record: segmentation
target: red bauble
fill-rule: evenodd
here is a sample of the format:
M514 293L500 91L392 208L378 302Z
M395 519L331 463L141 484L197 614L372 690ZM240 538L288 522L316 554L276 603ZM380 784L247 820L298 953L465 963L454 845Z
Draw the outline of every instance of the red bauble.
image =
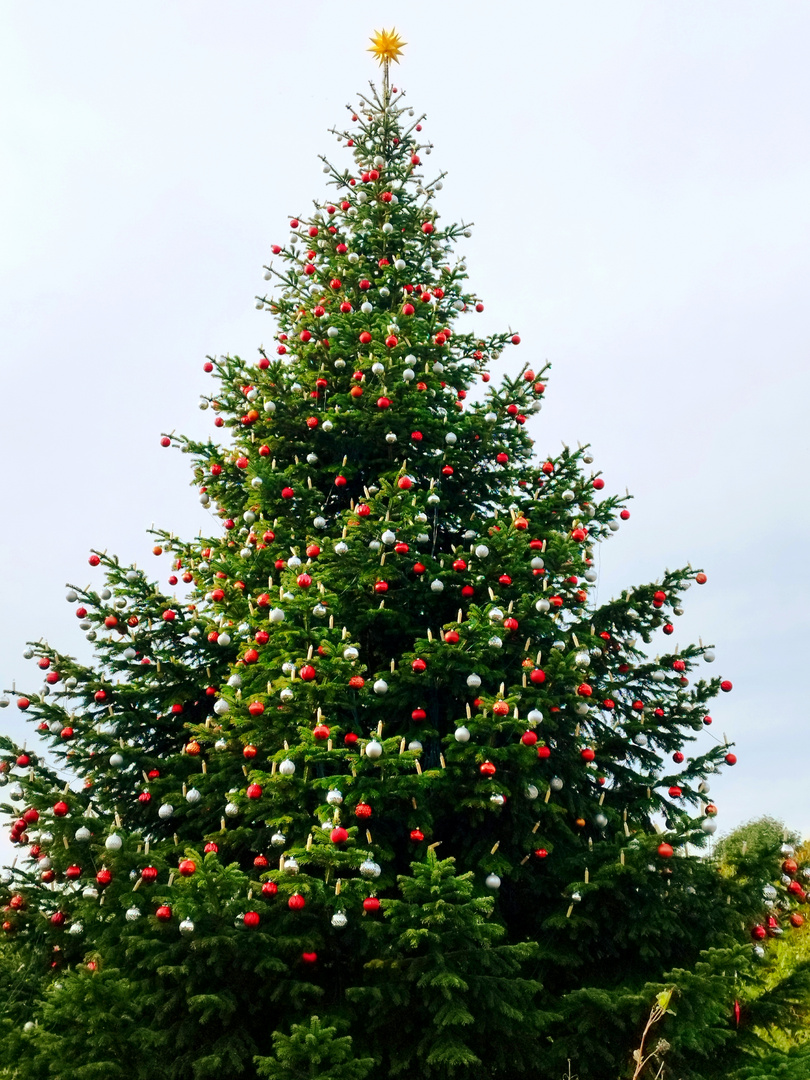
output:
M300 676L303 681L311 681L315 679L316 675L316 669L310 664L304 664L300 671Z
M410 841L417 843L424 841L424 833L419 829L417 828L410 831Z
M460 638L458 632L454 630L450 630L445 633L444 637L444 641L447 643L454 644L459 642Z
M96 875L96 881L100 886L105 887L112 881L112 874L110 870L106 868L102 868Z
M246 650L243 659L246 664L252 664L258 661L259 655L256 649L250 648Z
M312 579L310 575L306 573L298 574L297 581L297 585L302 588L306 589L310 588L312 583Z
M684 755L681 751L676 751L672 756L673 761L678 764L682 763L684 760Z
M290 499L294 497L294 490L290 487L284 487L281 492L281 496L286 499Z
M544 848L539 848L534 851L534 856L541 859L545 859L548 855L548 851Z
M100 561L100 557L96 554L92 554L88 559L89 564L94 567L99 565Z
M277 894L278 888L275 882L271 881L267 881L262 884L262 895L267 896L272 896Z
M374 588L375 593L384 593L388 591L388 582L380 580L375 583Z
M261 869L265 869L269 864L268 860L265 855L261 854L255 856L253 863L254 867Z
M756 940L763 940L767 936L767 932L764 926L761 925L757 925L752 928L751 935Z
M295 893L288 898L288 907L293 910L300 910L304 908L306 904L305 898L301 894Z
M509 710L509 706L507 702L502 700L498 700L493 703L492 710L494 715L503 716L508 714Z
M357 512L359 516L364 517L369 515L371 511L369 506L366 504L360 504L357 508Z
M258 926L260 922L260 914L254 911L249 911L244 914L244 918L243 920L245 927L250 928Z
M166 922L172 919L172 911L170 905L160 905L155 912L155 916L159 921Z
M338 825L337 827L333 828L330 834L330 839L332 843L337 844L345 843L348 839L348 833L346 829Z
M479 772L483 775L489 777L496 773L496 767L491 761L484 761L479 767Z
M518 629L519 625L518 621L514 617L509 617L503 620L503 625L504 629L514 633Z
M527 729L522 735L521 738L522 743L528 746L534 746L537 742L537 736L535 732Z
M674 850L670 844L663 842L657 848L658 855L663 858L671 858L674 854Z
M669 789L668 793L670 798L680 798L683 793L681 788L677 786L673 785Z
M178 870L181 876L188 877L192 876L196 871L196 865L194 861L190 859L182 859L178 865Z
M416 658L412 663L412 670L417 673L425 672L427 666L425 661L420 658Z
M303 962L309 964L313 964L317 962L318 956L316 952L305 951L301 953L301 958Z
M251 716L257 716L262 714L265 710L264 703L257 701L249 703L248 710Z
M581 683L577 690L578 696L589 697L593 694L592 688L589 684L585 683Z
M581 750L580 754L582 759L587 762L593 761L595 758L595 752L591 747L586 747Z
M543 745L538 748L537 753L538 759L544 760L549 758L551 754L551 749L547 746Z
M69 810L68 804L63 801L59 801L52 807L54 816L59 817L64 817L68 814Z
M426 711L422 708L417 708L412 711L411 717L413 721L418 722L423 722L426 718Z
M628 510L624 509L620 512L620 518L623 520L628 520L630 516L630 512Z
M370 817L372 813L372 808L370 804L363 802L361 802L356 805L354 813L357 818L362 819L366 819Z
M529 678L532 683L536 684L540 684L544 682L546 677L545 673L542 669L536 668L530 672Z
M157 880L158 874L157 868L152 866L148 866L142 869L141 874L142 880L148 884Z
M699 584L705 584L707 580L707 575L702 572L695 575L695 581Z
M733 684L728 680L723 680L720 685L721 691L725 692L729 692L733 689Z
M261 798L263 791L262 787L258 784L252 783L247 788L246 794L249 799L257 799Z
M316 739L325 740L329 739L330 735L330 731L329 727L323 724L318 724L313 730L313 735Z
M737 759L736 755L732 753L728 753L724 759L729 766L733 766L737 763Z
M783 861L782 868L783 873L792 876L798 872L798 864L794 859L788 858Z
M412 488L413 482L410 477L406 476L401 476L397 482L397 486L402 490L408 490Z
M369 897L364 899L363 904L364 911L375 912L379 910L380 906L380 900L376 897Z
M76 880L81 876L82 870L80 866L74 864L67 867L65 871L65 877L69 880Z
M353 732L349 732L344 735L344 744L348 747L352 748L357 744L358 740L358 736Z

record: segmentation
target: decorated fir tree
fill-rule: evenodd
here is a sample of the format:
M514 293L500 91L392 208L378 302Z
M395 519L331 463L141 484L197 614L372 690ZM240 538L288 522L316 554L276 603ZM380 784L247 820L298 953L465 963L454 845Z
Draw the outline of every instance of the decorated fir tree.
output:
M339 133L350 163L324 163L331 195L293 219L264 276L277 287L256 302L274 320L276 345L251 364L235 356L208 359L211 413L226 442L163 437L190 456L201 501L213 512L210 537L185 541L159 531L154 551L171 559L168 594L141 571L100 552L89 558L104 580L67 593L96 656L89 666L44 643L30 646L46 682L39 692L15 698L43 741L38 754L1 740L12 839L22 853L3 883L9 986L25 981L3 1028L11 1077L190 1077L561 1076L569 1059L580 1079L633 1075L632 1052L657 993L674 991L656 1026L675 1077L727 1077L758 1050L754 1032L735 1023L734 1008L759 960L750 938L778 934L790 899L804 899L792 863L778 903L764 908L762 888L776 873L773 849L721 874L702 849L715 826L706 777L736 760L729 747L705 735L709 703L731 683L693 674L712 654L705 646L672 647L684 590L707 577L689 566L595 606L595 551L629 515L623 499L606 493L587 446L538 460L526 428L545 393L545 366L525 364L495 386L487 366L521 341L513 331L481 336L473 320L482 307L455 247L469 227L443 223L433 202L442 178L425 170L423 122L388 77L403 44L392 31L372 39L384 74Z

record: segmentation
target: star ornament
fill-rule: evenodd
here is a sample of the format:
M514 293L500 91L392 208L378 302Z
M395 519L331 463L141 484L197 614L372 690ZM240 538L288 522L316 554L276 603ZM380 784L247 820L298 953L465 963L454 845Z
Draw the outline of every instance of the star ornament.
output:
M394 28L389 31L383 30L376 32L370 39L371 47L368 51L372 52L381 65L392 61L399 62L399 57L403 48L407 43L402 40Z

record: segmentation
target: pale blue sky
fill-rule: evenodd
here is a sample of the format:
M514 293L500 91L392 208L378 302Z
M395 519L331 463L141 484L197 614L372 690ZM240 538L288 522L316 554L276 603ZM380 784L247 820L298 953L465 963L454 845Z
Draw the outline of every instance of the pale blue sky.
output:
M22 654L25 639L46 636L63 650L86 652L62 584L88 582L87 549L104 546L160 574L144 530L153 521L188 535L207 522L188 483L187 459L158 447L161 430L208 433L211 415L197 411L205 352L251 355L271 334L269 318L252 307L271 242L286 235L286 219L324 191L318 152L340 156L328 129L375 73L365 40L374 28L395 24L409 43L397 77L415 108L426 109L435 165L450 170L438 208L477 223L466 249L473 282L486 301L486 329L519 328L524 344L514 358L553 361L547 404L533 425L539 453L576 440L591 441L609 489L633 492L632 517L601 554L602 597L688 560L707 569L709 585L691 590L675 638L716 642L718 671L736 687L717 704L712 731L736 740L740 763L712 785L722 828L767 811L810 834L805 689L807 658L808 278L810 274L810 6L794 2L636 2L376 2L372 5L188 2L45 3L0 5L0 398L2 402L0 687L40 685ZM23 729L15 709L8 709L0 723Z

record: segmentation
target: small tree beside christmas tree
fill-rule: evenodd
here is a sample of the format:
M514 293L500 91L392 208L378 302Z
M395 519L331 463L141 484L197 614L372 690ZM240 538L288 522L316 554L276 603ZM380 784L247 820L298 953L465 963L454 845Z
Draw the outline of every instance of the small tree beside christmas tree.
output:
M623 499L606 494L587 446L537 461L526 426L545 394L545 368L527 365L493 385L487 367L521 341L516 333L479 334L471 321L484 309L454 248L469 227L441 221L433 202L442 180L425 172L423 123L388 77L402 44L392 31L372 39L384 76L338 134L351 153L351 166L324 164L333 195L293 219L265 274L280 287L256 303L274 316L276 346L251 365L235 356L205 362L216 383L207 400L227 443L163 437L190 455L200 498L216 519L209 538L186 541L158 531L154 552L171 557L170 592L108 554L92 553L105 582L67 593L96 656L89 666L41 642L30 647L46 681L40 692L15 698L45 744L38 755L0 739L13 842L27 853L5 878L3 930L39 983L26 1021L15 1012L13 1077L298 1077L361 1080L366 1076L560 1076L571 1059L581 1080L626 1075L655 995L673 993L657 1024L674 1076L719 1077L757 1051L756 1033L733 1022L733 1005L758 962L750 941L775 934L804 893L788 860L778 906L765 910L762 891L777 872L774 851L725 875L702 851L716 824L706 778L736 761L729 747L706 736L709 703L732 683L694 676L709 647L671 645L685 589L707 576L686 566L599 606L593 600L596 549L630 516Z

